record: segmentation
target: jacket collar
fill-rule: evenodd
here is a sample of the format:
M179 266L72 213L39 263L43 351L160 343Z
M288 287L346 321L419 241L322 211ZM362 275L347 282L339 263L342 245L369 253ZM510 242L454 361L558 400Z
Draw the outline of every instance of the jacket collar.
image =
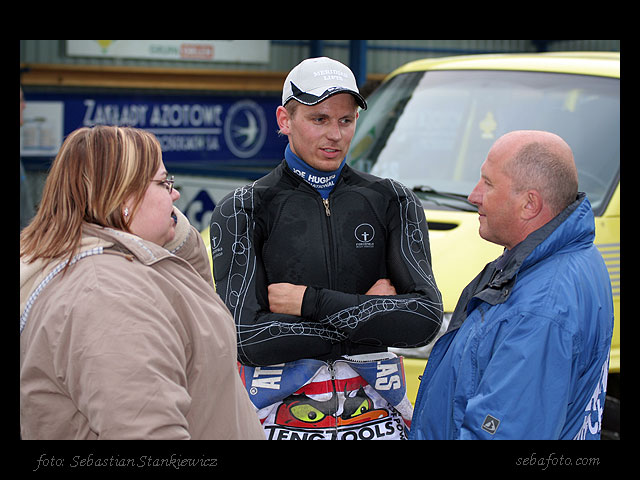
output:
M164 246L160 246L129 233L89 223L84 223L82 238L78 250L72 258L71 263L88 256L99 254L114 254L124 256L130 259L135 258L143 264L150 265L165 258L179 258L173 254L181 249L191 232L191 227L187 219L178 209L174 208L177 220L176 229L176 234L173 240ZM20 290L21 332L26 322L30 306L35 300L39 291L54 277L64 269L70 259L62 257L54 259L39 259L31 263L25 263L21 257L20 264Z
M534 254L534 251L556 231L586 200L586 194L581 191L575 201L549 222L527 236L521 243L517 245L509 252L505 252L503 256L507 255L508 257L502 266L500 260L504 257L500 257L492 262L498 267L495 276L490 282L488 286L494 288L498 288L505 284L514 280L523 265L528 266L529 264L536 263L542 258L551 254L555 250L551 248L539 251ZM587 200L585 207L591 208Z
M143 239L133 234L110 228L101 227L94 224L87 224L83 227L85 236L98 238L109 245L105 247L104 253L119 253L132 256L145 265L149 265L159 260L168 256L172 256L169 251L165 248Z
M529 266L536 263L546 256L551 255L555 250L554 248L538 249L543 243L558 231L560 226L579 208L592 210L590 204L586 198L585 193L580 192L574 202L549 222L530 234L510 251L505 251L502 256L489 263L485 267L463 291L457 304L447 331L453 330L459 327L466 319L467 314L481 301L493 306L507 301L516 282L518 273Z
M271 171L268 175L274 174L283 175L290 179L297 188L301 188L307 191L318 191L300 176L293 172L289 167L285 158L278 166ZM348 178L353 170L346 162L341 168L340 172L335 181L335 185L332 189L342 188L341 186L345 178Z

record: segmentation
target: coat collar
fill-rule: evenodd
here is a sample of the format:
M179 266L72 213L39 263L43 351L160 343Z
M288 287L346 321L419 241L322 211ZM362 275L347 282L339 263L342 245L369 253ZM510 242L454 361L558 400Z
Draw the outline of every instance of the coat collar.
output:
M493 306L507 301L517 280L518 273L529 266L538 262L543 258L553 253L559 247L551 248L538 248L548 239L554 235L571 215L580 208L592 210L590 204L586 198L585 193L580 192L573 203L550 221L532 233L510 251L505 251L502 256L489 263L485 267L463 291L457 304L447 331L451 331L459 327L466 319L468 313L480 302L485 302Z
M553 235L558 229L586 200L586 194L581 192L573 203L566 208L549 222L530 234L519 244L514 247L511 252L506 252L500 257L492 262L497 268L496 275L488 285L493 288L499 288L505 284L513 281L522 267L538 262L542 258L551 254L557 246L536 251L540 245ZM503 265L501 261L506 254L507 258ZM585 207L591 208L590 203L586 201Z
M166 248L156 245L137 236L126 232L110 228L101 227L94 224L88 224L84 226L84 236L98 238L107 244L104 249L105 253L119 253L129 255L133 255L137 260L146 265L152 264L165 257L172 256Z

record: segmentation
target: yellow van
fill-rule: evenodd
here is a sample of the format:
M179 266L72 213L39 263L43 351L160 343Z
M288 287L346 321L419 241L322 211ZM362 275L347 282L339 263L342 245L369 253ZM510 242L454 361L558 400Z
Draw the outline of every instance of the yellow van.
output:
M391 177L413 189L422 200L428 222L434 275L442 293L446 320L450 318L462 290L486 264L502 254L502 247L483 240L478 234L477 209L465 200L479 179L481 165L494 141L503 134L512 130L529 129L553 131L566 140L573 150L579 173L579 189L586 192L596 215L596 243L608 266L614 295L615 325L611 353L606 416L616 424L619 410L620 335L620 55L612 52L567 52L560 53L480 55L426 59L409 63L392 72L367 100L369 108L361 112L348 160L353 167L384 177ZM422 349L396 351L404 356L409 398L414 401L429 351L430 346Z
M434 275L442 293L446 320L450 318L462 290L484 266L502 253L502 247L483 240L478 234L477 209L465 200L479 179L481 165L494 141L505 132L522 129L546 130L556 133L566 140L573 150L579 173L579 189L586 192L596 215L596 242L609 269L614 297L615 323L611 354L607 401L605 406L603 438L619 438L620 308L620 54L608 52L563 52L559 53L482 55L435 58L411 62L392 72L367 100L369 109L361 112L348 160L353 167L383 177L393 178L414 190L422 201L428 222ZM414 402L430 349L431 345L420 349L394 350L403 356L409 397ZM208 246L209 236L207 228L202 234Z

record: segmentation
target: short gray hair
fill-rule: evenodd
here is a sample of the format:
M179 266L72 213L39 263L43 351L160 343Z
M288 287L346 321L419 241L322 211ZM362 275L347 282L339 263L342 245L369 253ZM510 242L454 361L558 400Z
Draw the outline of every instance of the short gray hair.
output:
M569 162L547 144L534 141L523 146L518 151L504 166L504 172L512 178L514 191L519 192L529 189L534 189L538 191L549 205L552 211L557 215L575 200L578 192L578 182L577 173L573 165L573 161Z

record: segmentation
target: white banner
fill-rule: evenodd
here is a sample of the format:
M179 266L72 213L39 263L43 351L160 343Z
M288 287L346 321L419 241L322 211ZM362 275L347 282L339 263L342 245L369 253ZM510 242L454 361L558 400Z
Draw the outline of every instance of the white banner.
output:
M191 61L218 62L267 63L269 59L269 40L66 40L67 50L67 55L72 56L111 58L128 58Z

